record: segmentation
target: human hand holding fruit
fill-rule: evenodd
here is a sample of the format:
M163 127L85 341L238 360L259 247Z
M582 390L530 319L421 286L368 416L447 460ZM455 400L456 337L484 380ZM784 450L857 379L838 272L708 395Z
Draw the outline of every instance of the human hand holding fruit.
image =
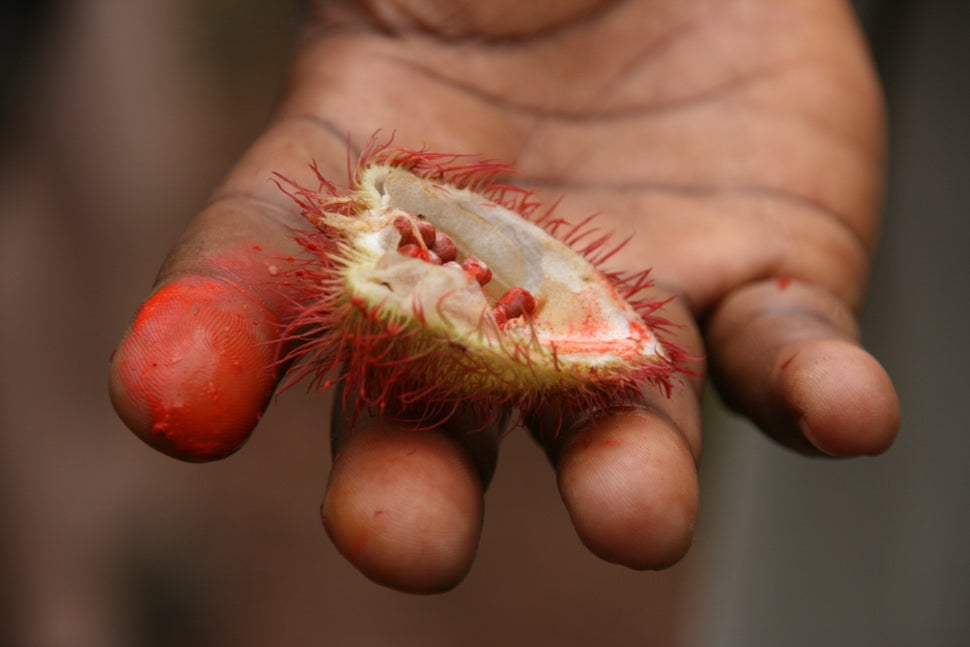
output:
M292 313L290 298L272 278L285 258L302 256L290 228L306 226L293 201L267 180L277 173L306 183L311 159L331 181L345 177L347 132L357 148L377 129L396 133L396 144L515 161L517 183L564 200L558 211L574 219L598 212L598 227L634 237L608 263L628 272L652 266L656 298L677 297L663 308L675 344L708 361L723 397L779 441L801 451L845 456L879 452L891 443L899 416L893 387L878 363L858 347L854 310L861 298L876 230L881 174L882 120L877 87L846 3L783 2L752 8L744 3L566 2L538 11L507 3L452 3L447 10L422 12L435 3L320 3L303 35L287 93L272 124L234 168L163 266L155 292L140 311L112 362L112 396L120 414L138 434L179 457L200 461L232 452L255 426L279 379L277 337ZM470 566L482 521L482 497L497 453L500 425L468 434L478 424L457 415L439 431L409 429L386 419L362 419L352 428L338 409L333 426L335 458L324 506L326 526L339 549L370 578L402 590L437 591L457 584ZM583 542L604 559L639 568L661 567L677 560L689 547L697 503L696 463L700 450L700 394L706 364L698 360L671 395L645 388L640 403L565 419L549 405L522 414L556 466L563 499ZM554 419L560 434L544 433Z

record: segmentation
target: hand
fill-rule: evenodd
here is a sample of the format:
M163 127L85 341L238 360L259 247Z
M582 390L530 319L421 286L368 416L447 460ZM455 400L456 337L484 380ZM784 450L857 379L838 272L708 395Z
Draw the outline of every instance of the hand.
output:
M276 172L310 182L306 164L315 159L326 177L345 178L346 133L357 146L377 129L396 133L395 145L474 153L516 162L520 184L566 198L561 208L568 217L602 212L602 224L636 236L613 261L621 269L653 265L658 296L675 295L663 314L680 325L675 340L697 357L705 356L722 397L780 442L804 453L849 456L882 452L892 443L899 419L893 384L878 363L859 346L855 313L863 294L877 227L883 152L881 98L847 3L835 0L775 3L575 0L557 3L373 2L320 2L308 16L287 92L272 123L233 169L164 264L156 287L112 359L112 396L120 415L140 436L185 459L229 454L251 432L277 384L275 335L286 318L286 301L266 281L280 258L297 253L287 228L302 225L294 205L267 180ZM338 549L371 579L407 591L441 591L458 583L470 567L481 528L484 490L494 467L499 430L468 435L456 419L439 432L410 430L378 420L363 420L352 432L338 410L333 423L335 459L323 508L325 524ZM562 497L582 541L601 558L636 568L658 568L676 562L689 548L697 506L696 462L700 453L700 397L706 362L690 367L697 373L670 397L645 389L642 404L571 421L558 436L542 433L549 411L524 412L527 422L555 465Z

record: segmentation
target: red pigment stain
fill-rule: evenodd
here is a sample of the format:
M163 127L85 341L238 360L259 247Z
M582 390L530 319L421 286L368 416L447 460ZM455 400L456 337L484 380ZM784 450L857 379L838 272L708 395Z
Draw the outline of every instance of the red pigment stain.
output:
M798 353L796 353L793 355L785 361L780 365L780 369L783 371L788 368L795 358L797 357Z
M251 248L255 251L262 251L262 246L258 244L253 244Z
M276 376L272 366L275 356L275 345L266 344L274 320L271 314L239 289L209 278L185 277L161 288L141 307L130 332L115 354L112 397L119 414L139 437L154 448L187 461L204 461L223 457L238 449L253 429L274 388Z
M776 282L779 289L784 290L790 286L791 282L791 277L779 277Z
M599 444L602 446L617 446L621 445L623 441L621 439L613 438L603 439Z

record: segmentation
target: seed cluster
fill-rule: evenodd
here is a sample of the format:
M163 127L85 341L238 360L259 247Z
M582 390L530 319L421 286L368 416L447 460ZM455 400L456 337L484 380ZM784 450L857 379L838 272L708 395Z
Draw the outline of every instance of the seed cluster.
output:
M401 235L397 252L437 265L452 265L457 266L474 278L482 288L492 280L492 272L484 262L473 256L466 256L459 264L457 246L447 234L436 230L432 223L421 218L398 215L393 221L393 225ZM525 288L516 286L508 289L498 300L491 313L501 327L511 319L530 316L536 309L536 298Z
M689 356L661 335L672 324L656 312L664 304L648 297L648 272L606 272L599 268L620 249L588 219L573 223L556 215L529 191L497 183L513 170L504 164L458 155L393 148L372 139L350 171L349 192L341 192L313 167L319 181L317 188L305 188L279 175L280 186L293 197L314 230L295 237L308 253L306 265L297 262L288 276L303 306L279 336L289 350L277 365L291 364L290 384L307 375L322 389L340 381L354 421L367 412L433 428L468 405L473 416L492 424L516 407L529 417L555 398L564 421L588 412L642 400L643 383L654 384L669 395Z

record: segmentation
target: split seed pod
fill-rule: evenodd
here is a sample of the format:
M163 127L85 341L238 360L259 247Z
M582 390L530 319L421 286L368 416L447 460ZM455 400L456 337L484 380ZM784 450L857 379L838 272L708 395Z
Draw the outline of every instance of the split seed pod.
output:
M345 403L356 417L364 411L437 423L467 403L487 416L511 405L527 411L549 401L563 411L597 408L636 399L645 382L669 391L687 356L659 335L669 323L655 314L662 304L643 296L650 286L648 272L608 273L599 268L618 249L587 220L571 226L537 201L531 192L495 182L511 170L510 166L464 156L392 148L371 142L350 174L353 186L344 194L317 172L318 188L308 189L280 176L280 185L296 200L313 229L295 236L310 259L296 265L286 279L298 294L297 314L283 336L290 345L291 383L309 375L320 389L342 381Z

